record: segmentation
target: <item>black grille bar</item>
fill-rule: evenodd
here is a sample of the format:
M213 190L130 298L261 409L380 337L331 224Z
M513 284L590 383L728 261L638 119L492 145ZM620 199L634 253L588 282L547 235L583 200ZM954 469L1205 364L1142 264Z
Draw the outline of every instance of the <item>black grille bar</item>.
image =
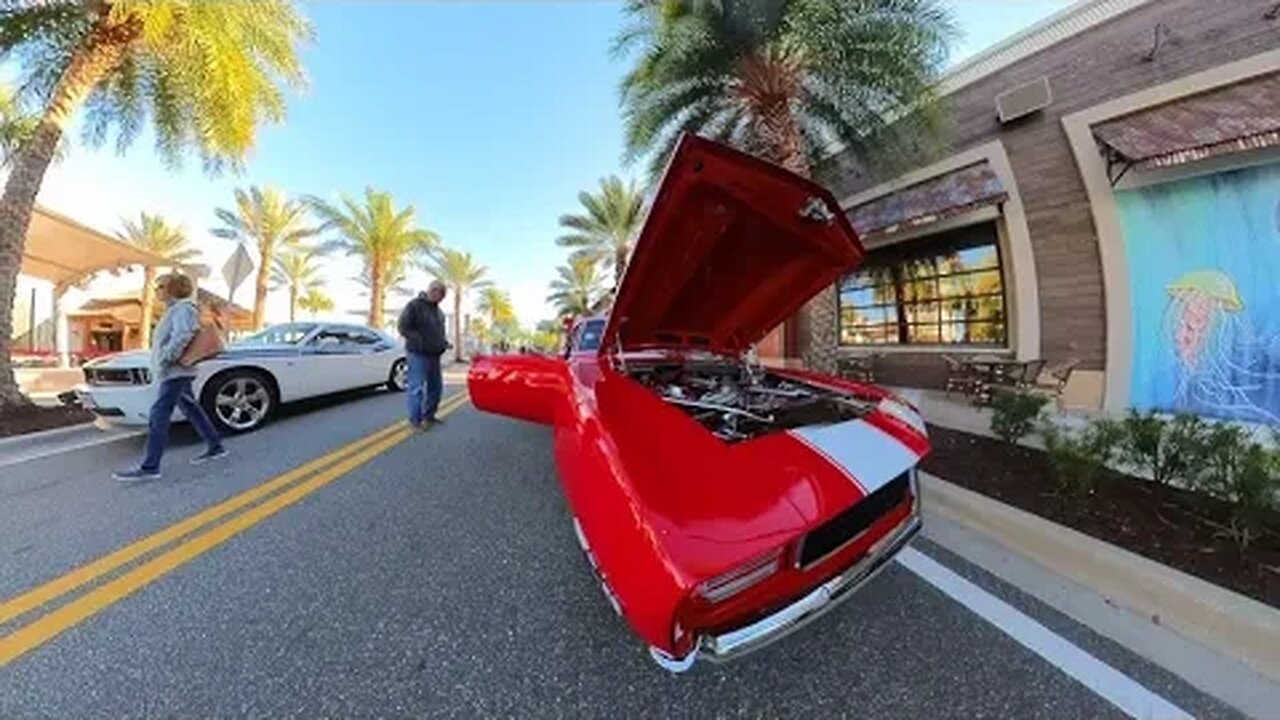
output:
M908 470L862 500L812 531L803 540L797 564L803 568L820 561L853 539L903 501L909 493L909 472Z

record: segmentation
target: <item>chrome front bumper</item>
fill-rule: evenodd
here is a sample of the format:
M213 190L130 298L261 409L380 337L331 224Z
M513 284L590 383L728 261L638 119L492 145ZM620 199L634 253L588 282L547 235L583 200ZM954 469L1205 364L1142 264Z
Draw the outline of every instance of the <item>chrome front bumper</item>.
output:
M682 658L673 658L658 648L650 648L651 657L662 667L672 672L682 672L689 669L697 659L702 658L716 662L728 661L763 647L790 634L835 607L871 578L892 559L921 530L921 522L918 508L896 528L878 541L857 563L789 605L764 618L744 627L718 635L705 635L700 638L694 650Z

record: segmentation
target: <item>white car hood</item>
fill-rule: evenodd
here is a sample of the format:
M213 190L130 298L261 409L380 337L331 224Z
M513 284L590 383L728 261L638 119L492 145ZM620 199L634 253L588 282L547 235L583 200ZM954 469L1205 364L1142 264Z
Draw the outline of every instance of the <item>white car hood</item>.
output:
M150 363L150 350L132 350L105 356L85 363L83 367L92 368L148 368Z

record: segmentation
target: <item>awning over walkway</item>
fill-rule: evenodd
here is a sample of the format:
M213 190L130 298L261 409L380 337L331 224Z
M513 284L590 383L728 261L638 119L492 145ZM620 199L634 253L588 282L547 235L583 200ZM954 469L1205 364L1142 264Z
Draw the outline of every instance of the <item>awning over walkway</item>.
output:
M167 263L162 257L106 235L64 216L41 207L34 210L19 271L25 275L62 285L75 283L93 272L137 265L163 265Z
M850 209L847 214L852 225L863 236L884 235L953 217L987 206L1002 203L1007 197L1007 192L988 162L984 160L889 194Z
M1218 155L1280 145L1280 74L1271 74L1123 116L1095 126L1092 131L1113 164L1120 163L1141 169L1174 166Z

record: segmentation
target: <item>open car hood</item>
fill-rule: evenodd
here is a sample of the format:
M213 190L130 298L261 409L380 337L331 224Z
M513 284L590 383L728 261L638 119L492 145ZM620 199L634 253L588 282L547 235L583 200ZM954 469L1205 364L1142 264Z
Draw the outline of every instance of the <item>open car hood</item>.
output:
M822 290L859 264L864 254L853 228L830 193L817 184L754 157L694 135L685 135L673 154L649 210L621 284L599 350L603 352L661 346L739 353L758 341Z

